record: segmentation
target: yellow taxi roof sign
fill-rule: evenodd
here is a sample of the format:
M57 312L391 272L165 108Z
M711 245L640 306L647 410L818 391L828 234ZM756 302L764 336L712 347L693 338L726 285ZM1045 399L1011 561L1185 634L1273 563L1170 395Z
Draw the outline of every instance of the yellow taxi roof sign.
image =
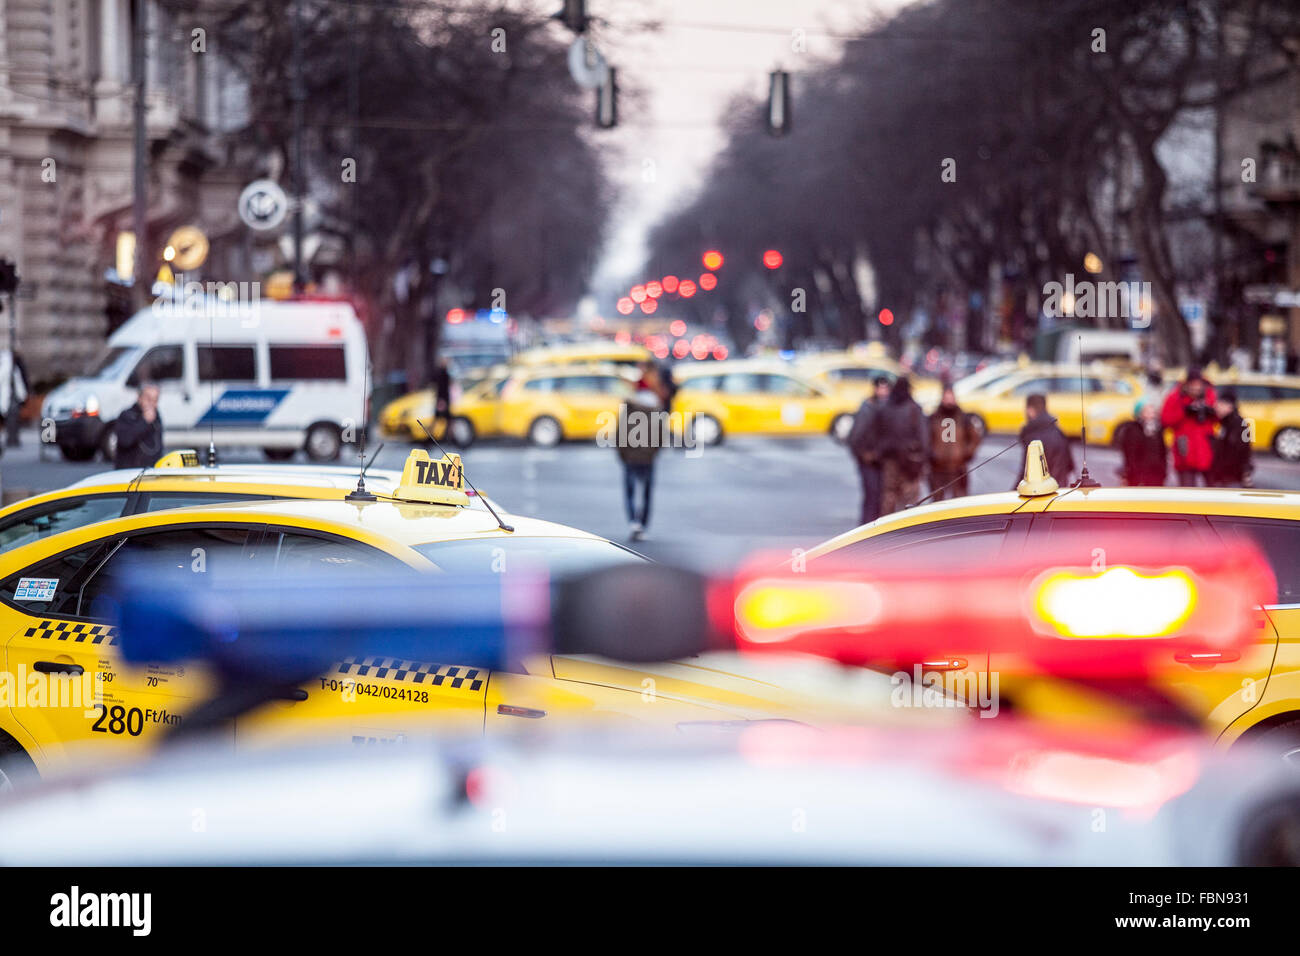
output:
M199 467L200 463L198 451L194 449L179 449L166 454L154 463L153 468L166 468Z
M462 489L463 483L462 459L458 454L449 454L439 459L432 459L424 449L415 449L410 454L405 463L399 485L393 497L401 500L424 503L467 506L470 500Z
M1058 491L1060 485L1050 474L1041 440L1032 440L1027 450L1024 476L1017 486L1017 493L1025 497L1032 497L1050 495Z

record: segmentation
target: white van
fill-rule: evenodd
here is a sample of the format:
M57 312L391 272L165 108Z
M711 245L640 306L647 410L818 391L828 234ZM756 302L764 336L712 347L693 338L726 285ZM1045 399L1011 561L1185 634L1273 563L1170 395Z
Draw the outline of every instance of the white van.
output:
M235 305L204 300L197 308L192 301L160 302L137 313L108 338L107 351L89 375L72 379L50 393L43 404L42 420L55 422L55 439L66 459L85 462L99 450L111 462L115 446L113 421L136 401L139 382L148 380L158 384L165 445L206 448L211 434L218 446L260 446L270 460L287 460L300 448L316 462L337 459L345 436L352 441L362 419L368 351L363 327L350 303L339 301L264 301Z
M1061 334L1057 344L1056 362L1063 364L1076 365L1081 361L1085 363L1100 362L1136 367L1142 366L1144 334L1133 330L1108 330L1087 329L1069 331Z

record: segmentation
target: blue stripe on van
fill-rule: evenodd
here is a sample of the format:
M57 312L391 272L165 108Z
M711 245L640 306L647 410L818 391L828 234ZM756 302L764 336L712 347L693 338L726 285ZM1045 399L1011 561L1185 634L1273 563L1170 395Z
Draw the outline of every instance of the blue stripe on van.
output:
M255 424L263 422L289 393L289 389L227 389L215 402L196 425L212 424L216 425Z

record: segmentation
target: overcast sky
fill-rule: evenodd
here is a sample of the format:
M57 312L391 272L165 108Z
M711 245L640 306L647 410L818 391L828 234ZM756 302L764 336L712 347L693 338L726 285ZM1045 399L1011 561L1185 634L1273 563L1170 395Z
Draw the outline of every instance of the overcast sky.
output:
M610 240L595 277L595 287L624 278L643 263L646 230L675 206L689 200L723 141L720 122L729 99L738 92L766 96L768 71L780 67L796 73L837 56L845 34L852 34L906 4L909 0L588 0L589 15L597 19L590 32L599 50L618 71L620 95L620 128L598 134L599 141L609 143L611 174L622 194L610 226ZM803 52L796 52L796 36L803 43ZM659 30L649 30L646 25L658 22Z

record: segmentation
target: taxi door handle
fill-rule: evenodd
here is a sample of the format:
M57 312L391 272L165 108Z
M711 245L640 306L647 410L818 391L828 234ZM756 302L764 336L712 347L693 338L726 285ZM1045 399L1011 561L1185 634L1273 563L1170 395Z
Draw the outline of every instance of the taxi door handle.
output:
M952 658L923 661L921 666L925 669L939 671L952 670L962 670L966 668L969 663L965 658Z
M300 688L292 688L275 693L274 698L278 700L283 700L291 702L300 702L308 700L308 693L304 690Z
M1174 658L1177 662L1194 666L1198 665L1207 667L1215 664L1232 662L1240 660L1240 653L1236 651L1225 651L1223 652L1178 652L1174 654Z
M36 661L33 665L33 669L39 673L52 674L66 674L74 676L81 676L84 672L83 666L75 664L50 661Z

